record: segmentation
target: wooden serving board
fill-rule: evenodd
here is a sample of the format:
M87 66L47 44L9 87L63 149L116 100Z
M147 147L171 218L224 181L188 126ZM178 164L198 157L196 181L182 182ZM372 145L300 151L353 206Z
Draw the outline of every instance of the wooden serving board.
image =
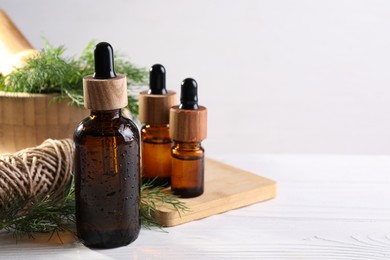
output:
M276 182L274 181L211 159L206 159L205 164L205 190L204 194L196 198L184 199L179 199L184 202L190 210L179 214L172 206L164 204L158 206L156 211L153 214L154 219L162 226L174 226L210 216L255 203L271 199L276 196Z

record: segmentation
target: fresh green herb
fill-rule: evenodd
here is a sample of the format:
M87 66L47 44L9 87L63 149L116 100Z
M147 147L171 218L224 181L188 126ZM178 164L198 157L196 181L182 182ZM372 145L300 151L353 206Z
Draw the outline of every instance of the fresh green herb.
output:
M164 187L160 186L154 186L152 181L144 183L141 188L141 205L140 209L141 215L141 222L144 227L149 228L154 226L159 227L159 226L156 222L153 217L153 213L156 209L158 205L167 204L171 206L176 209L179 214L180 214L189 210L184 202L177 200L178 197L167 192Z
M83 106L83 97L82 78L86 75L94 73L94 63L93 50L96 42L90 42L86 47L78 58L70 57L65 57L65 46L54 47L46 41L45 46L40 53L32 57L26 59L26 63L23 67L17 68L12 72L5 76L0 76L0 90L8 92L41 93L59 93L55 100L69 99L71 104L78 106ZM147 72L144 68L139 68L128 61L124 55L115 55L115 63L116 71L126 74L128 81L128 88L130 93L135 91L135 87L146 84ZM133 95L129 95L129 110L134 115L138 115L138 107L137 100Z
M75 233L75 197L74 186L72 182L71 187L64 197L60 199L53 199L48 195L42 198L36 198L28 200L18 200L11 203L4 203L5 207L0 208L0 230L5 230L10 232L18 238L25 236L33 238L35 233L50 232L53 234L65 231ZM152 212L156 211L156 206L163 203L171 205L180 213L188 210L184 202L179 201L176 196L164 191L164 187L152 187L152 183L148 182L143 184L141 188L141 208L140 210L142 226L147 228L160 227L152 217Z
M12 233L17 239L23 236L27 236L33 239L34 233L43 232L49 232L56 233L64 231L74 232L75 214L75 200L74 185L72 184L69 190L63 198L59 199L54 199L48 195L42 198L33 198L28 200L24 200L20 198L16 200L12 200L12 203L3 202L3 207L0 208L0 230L5 230Z

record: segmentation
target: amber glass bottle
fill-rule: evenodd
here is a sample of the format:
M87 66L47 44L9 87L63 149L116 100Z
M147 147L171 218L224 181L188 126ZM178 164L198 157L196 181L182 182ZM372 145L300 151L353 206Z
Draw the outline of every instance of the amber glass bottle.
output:
M152 181L153 186L169 186L171 181L171 157L170 153L172 146L172 141L169 135L169 124L163 125L145 125L141 128L142 152L142 178L144 182L148 181Z
M76 222L78 238L87 246L94 248L110 248L124 246L135 240L139 234L140 226L139 205L140 201L139 146L139 135L137 127L131 120L122 116L121 108L127 106L127 90L126 77L122 75L116 75L114 71L112 47L107 43L99 43L95 50L95 75L83 78L85 107L91 109L91 115L82 121L75 131L74 138L75 151L74 160L76 207Z
M173 177L172 184L172 192L184 198L196 197L204 193L204 150L200 142L183 142L175 141L172 151Z
M197 90L197 84L195 80L188 78L183 81L181 87L181 105L172 107L170 111L170 122L171 128L170 132L171 136L174 141L174 145L171 152L172 160L172 172L171 189L173 193L184 198L188 198L200 196L204 191L204 150L200 142L205 139L207 135L207 108L198 105Z
M143 125L141 129L141 143L142 159L141 169L143 181L152 181L151 184L155 186L169 186L171 179L171 155L172 141L169 134L169 109L175 104L176 94L174 91L167 91L165 84L166 70L161 64L154 64L150 70L150 90L141 92L139 96L139 116L140 120Z

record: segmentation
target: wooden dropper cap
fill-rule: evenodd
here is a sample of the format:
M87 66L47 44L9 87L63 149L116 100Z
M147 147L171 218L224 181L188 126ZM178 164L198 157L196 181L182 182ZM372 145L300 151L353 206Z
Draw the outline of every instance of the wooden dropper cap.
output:
M181 88L181 105L172 107L170 110L170 134L171 138L175 141L186 142L200 142L207 138L207 108L203 106L198 106L197 91L197 84L195 80L190 78L186 78L182 83Z
M113 47L108 43L102 42L97 44L94 52L95 64L95 71L94 75L90 75L83 78L84 105L87 109L96 110L111 110L120 109L127 106L128 102L127 87L127 80L125 75L116 75L114 68L114 60Z
M139 118L141 123L152 125L164 125L169 124L169 109L176 104L176 92L172 91L167 91L165 81L166 76L166 72L165 67L159 64L154 64L150 69L150 79L149 83L150 89L146 91L142 91L139 95Z

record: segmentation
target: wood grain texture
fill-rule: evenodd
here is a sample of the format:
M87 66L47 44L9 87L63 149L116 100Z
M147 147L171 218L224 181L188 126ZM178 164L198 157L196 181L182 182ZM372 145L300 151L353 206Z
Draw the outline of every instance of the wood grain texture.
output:
M24 239L17 242L12 235L0 232L0 259L16 259L45 260L53 259L53 255L59 259L81 259L85 260L108 259L190 259L227 259L328 260L332 259L359 260L390 260L390 205L388 201L390 197L390 155L324 155L284 154L242 154L224 155L208 154L215 159L258 175L263 175L278 181L278 193L277 198L181 225L165 228L165 232L142 229L139 237L135 242L128 246L111 250L92 250L85 247L69 234L60 234L62 241L55 236L49 241L50 234L38 235L35 240Z
M157 223L163 226L173 226L210 216L273 198L276 196L276 182L271 180L210 159L205 159L205 190L204 194L198 197L189 199L179 199L185 203L189 210L180 214L172 206L166 205L159 205L153 216Z
M0 10L0 41L5 49L6 48L9 54L12 55L29 49L33 49L32 45L29 42L20 31L10 18L5 12L4 10Z
M170 135L172 139L176 141L189 142L199 142L207 138L207 108L203 106L199 106L198 110L179 109L179 106L175 106L170 109L170 117L169 121L170 125Z
M94 79L92 75L87 76L83 78L83 86L84 104L85 108L93 110L109 110L120 109L126 107L128 103L127 85L127 81L126 76L119 74L118 73L116 78L108 79Z
M37 54L39 51L34 50L32 46L17 27L6 13L2 10L0 10L0 68L0 72L4 75L8 74L16 67L22 67L25 63L25 59L32 56Z
M52 102L52 98L56 95L17 93L12 93L0 92L0 153L10 152L14 152L24 148L38 145L48 138L56 139L67 138L72 138L75 129L80 121L89 115L89 111L69 105L67 99L58 103Z
M148 94L148 91L144 91L140 92L139 97L139 119L141 123L153 125L169 124L169 111L171 107L177 104L176 97L176 92L169 90L167 94L163 95L158 95Z

